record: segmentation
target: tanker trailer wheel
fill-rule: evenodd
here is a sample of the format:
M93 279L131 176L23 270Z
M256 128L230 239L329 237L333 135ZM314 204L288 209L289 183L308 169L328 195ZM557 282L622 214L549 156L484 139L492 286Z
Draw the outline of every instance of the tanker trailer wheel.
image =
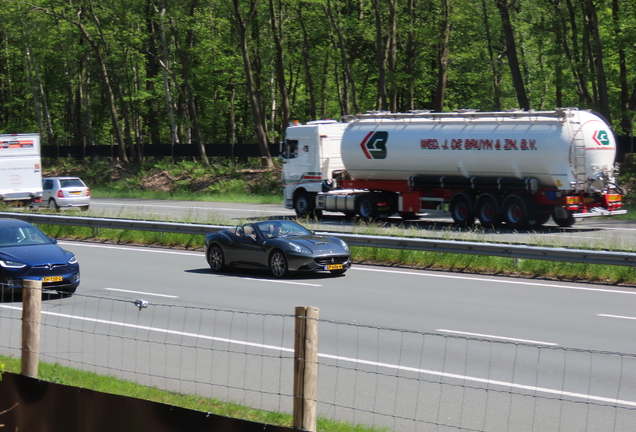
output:
M531 210L525 199L517 195L511 195L504 201L503 208L503 213L504 221L509 229L518 229L527 228L530 224L530 214Z
M468 227L473 225L475 221L475 214L473 210L473 203L465 194L457 194L452 197L449 206L449 210L453 219L454 223L462 227Z
M399 216L401 217L403 221L418 219L420 219L419 218L415 212L399 212Z
M296 213L298 217L307 217L311 216L320 217L323 213L319 210L315 209L315 204L312 196L308 192L304 191L299 191L294 195L293 206Z
M550 218L551 215L549 214L538 214L536 218L536 222L534 226L539 227L547 223Z
M566 217L557 217L554 213L552 216L553 219L556 224L560 227L568 227L572 226L575 222L575 219L572 213L568 212Z
M379 212L377 208L377 201L372 194L362 194L358 199L356 204L357 212L361 219L369 221L372 220L377 219L379 215Z
M483 228L488 229L497 228L501 222L500 204L496 198L490 195L482 195L477 202L477 216Z

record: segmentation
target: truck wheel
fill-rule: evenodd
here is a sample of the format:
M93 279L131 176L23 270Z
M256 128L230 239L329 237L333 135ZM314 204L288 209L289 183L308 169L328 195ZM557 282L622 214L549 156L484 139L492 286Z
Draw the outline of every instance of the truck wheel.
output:
M504 220L507 226L512 229L521 229L529 226L529 208L527 205L525 200L516 195L511 195L505 201L503 207L503 212Z
M575 219L572 213L568 213L568 216L564 218L557 217L554 215L552 215L554 222L560 227L568 227L572 226L575 222Z
M404 221L408 220L419 219L416 213L412 212L400 212L399 215Z
M379 214L376 203L376 199L370 194L366 194L361 196L358 200L357 205L357 212L361 219L366 220L372 220L378 218Z
M539 227L547 223L550 218L550 214L538 214L536 218L536 221L535 226Z
M500 206L499 205L494 197L488 195L484 195L477 201L477 216L483 228L489 229L498 227L501 222L501 215L499 211Z
M462 227L468 227L473 225L475 221L475 215L472 209L471 203L468 197L463 194L456 194L451 200L449 207L450 212L453 219L454 223Z
M308 217L312 216L319 217L322 215L322 211L315 209L315 204L311 195L305 191L302 191L297 193L294 197L294 204L293 202L294 209L298 217Z

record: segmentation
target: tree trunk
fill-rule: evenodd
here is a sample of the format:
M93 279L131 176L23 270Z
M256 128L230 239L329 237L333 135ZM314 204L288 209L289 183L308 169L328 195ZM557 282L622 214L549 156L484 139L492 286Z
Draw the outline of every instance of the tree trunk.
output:
M519 63L515 38L510 15L510 9L508 0L496 0L496 4L500 12L506 44L506 52L515 90L520 108L526 110L530 109L529 103Z
M301 27L303 38L302 54L308 97L309 95L309 105L308 112L309 118L313 120L317 119L317 114L315 92L312 73L311 70L308 34L302 13L303 5L301 4L297 9L298 17L298 21Z
M158 60L159 56L157 46L158 32L156 23L154 18L155 16L154 0L147 0L145 8L145 25L147 37L145 59L145 90L150 95L154 95L155 91L155 80L159 71L159 65ZM160 137L157 102L154 97L149 97L146 101L146 112L144 115L144 122L150 136L150 144L160 144Z
M376 59L378 71L377 92L376 109L381 110L387 110L386 83L386 73L387 59L385 54L382 24L382 9L380 4L380 0L372 0L375 18L375 27L376 35L375 39Z
M406 71L408 83L407 87L406 104L408 110L414 110L415 108L414 104L415 72L415 65L416 45L414 28L415 30L415 0L407 0L407 13L409 22L409 26L407 30L407 39L405 51L406 59Z
M290 111L289 94L286 83L285 72L285 68L283 48L281 40L281 29L282 23L279 23L278 14L274 6L274 0L269 0L270 20L272 31L272 36L274 40L275 50L275 66L276 78L280 95L281 117L280 116L281 130L281 136L290 121Z
M248 17L244 20L240 9L239 0L232 0L233 8L233 17L238 29L239 45L242 54L245 74L246 78L247 91L250 101L253 119L257 139L263 160L265 161L268 167L273 167L273 162L271 154L269 150L266 132L263 126L263 116L253 76L247 40L247 24L255 12L256 1L252 0L251 5L251 9Z
M599 99L599 111L605 118L607 122L611 124L611 112L609 104L609 94L604 64L603 50L600 33L597 13L596 12L596 7L591 0L586 0L589 6L588 10L590 14L591 27L594 43L594 64L596 68L596 75L598 83Z
M192 123L192 127L198 148L199 156L202 162L206 166L211 166L206 153L204 140L199 123L197 106L191 84L190 79L190 65L191 63L189 54L181 48L179 41L177 29L173 23L172 28L175 38L175 47L181 60L182 72L182 78L184 90L184 96L187 101L188 113ZM186 38L186 46L192 48L194 37L193 30L189 28ZM190 18L194 17L198 0L194 0L190 9Z
M498 56L495 55L495 52L492 35L490 31L490 26L488 10L488 5L486 0L482 0L482 4L484 28L486 35L487 48L491 66L492 73L493 93L493 107L494 111L499 111L502 109L501 96L501 76L499 68L499 63Z
M629 97L629 92L626 61L626 53L622 39L620 2L617 0L612 0L612 15L614 27L614 33L618 44L619 66L620 100L621 122L621 129L623 133L628 134L631 128L631 123L627 112L630 110Z
M352 103L354 112L359 112L358 107L355 82L352 75L348 58L345 40L342 30L335 20L331 6L331 0L327 0L324 9L336 34L337 40L337 46L341 55L344 72L343 77L345 81L342 86L343 88L344 104L343 115L351 114L350 107ZM349 86L351 91L351 97L349 97Z
M163 58L163 61L159 61L163 68L163 78L164 90L166 102L166 106L170 122L171 142L172 151L171 155L172 163L174 163L174 146L179 144L179 137L177 131L177 126L174 114L173 104L170 89L168 71L169 67L167 45L164 23L164 18L167 6L165 0L164 1L160 13L160 28Z
M441 39L438 51L438 61L439 67L438 71L437 88L433 104L433 110L439 112L443 112L448 69L448 62L450 38L452 30L450 20L450 4L449 0L441 0L441 7L442 16L441 29Z
M387 90L388 94L390 111L397 112L398 108L398 91L396 79L397 79L397 26L398 22L397 17L397 0L389 0L389 31L387 45L387 64L390 75L389 83Z

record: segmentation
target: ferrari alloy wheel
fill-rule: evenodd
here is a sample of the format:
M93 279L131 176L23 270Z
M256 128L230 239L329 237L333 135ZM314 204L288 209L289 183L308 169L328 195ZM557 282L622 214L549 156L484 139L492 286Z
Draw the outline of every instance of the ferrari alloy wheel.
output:
M278 250L274 251L270 257L269 264L270 271L274 277L279 278L285 277L288 273L288 269L287 260L285 255L282 251Z
M224 257L222 249L219 245L214 245L210 247L208 254L208 262L212 271L216 272L221 271L224 267Z

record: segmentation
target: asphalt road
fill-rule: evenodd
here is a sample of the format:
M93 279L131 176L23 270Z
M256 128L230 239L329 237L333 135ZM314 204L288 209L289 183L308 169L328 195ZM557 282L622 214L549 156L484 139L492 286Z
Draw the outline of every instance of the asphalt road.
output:
M268 409L290 411L292 368L289 358L293 343L293 315L295 306L312 306L320 308L320 415L406 430L423 430L438 424L456 424L477 430L555 430L554 421L561 425L558 430L621 430L634 422L634 411L613 411L577 403L588 399L601 405L616 398L622 407L636 407L636 365L631 356L607 356L586 351L560 351L558 347L635 354L636 289L355 265L343 278L319 275L294 277L280 282L260 272L211 274L202 253L77 242L59 242L77 255L82 267L82 283L76 297L44 301L43 309L47 326L43 334L42 359L122 376L160 387L230 399ZM2 353L19 341L15 317L19 315L19 303L0 304ZM591 425L610 421L615 429L594 429ZM139 298L149 302L149 307L140 310L132 303ZM401 418L410 416L426 419L423 426ZM511 396L511 392L532 394L540 399ZM573 401L564 408L555 398ZM484 407L484 389L491 390ZM450 385L442 387L434 383L440 379ZM350 405L367 411L350 411ZM512 408L522 414L509 416ZM538 416L528 423L527 414ZM245 352L254 356L245 361ZM545 404L547 412L536 408Z

